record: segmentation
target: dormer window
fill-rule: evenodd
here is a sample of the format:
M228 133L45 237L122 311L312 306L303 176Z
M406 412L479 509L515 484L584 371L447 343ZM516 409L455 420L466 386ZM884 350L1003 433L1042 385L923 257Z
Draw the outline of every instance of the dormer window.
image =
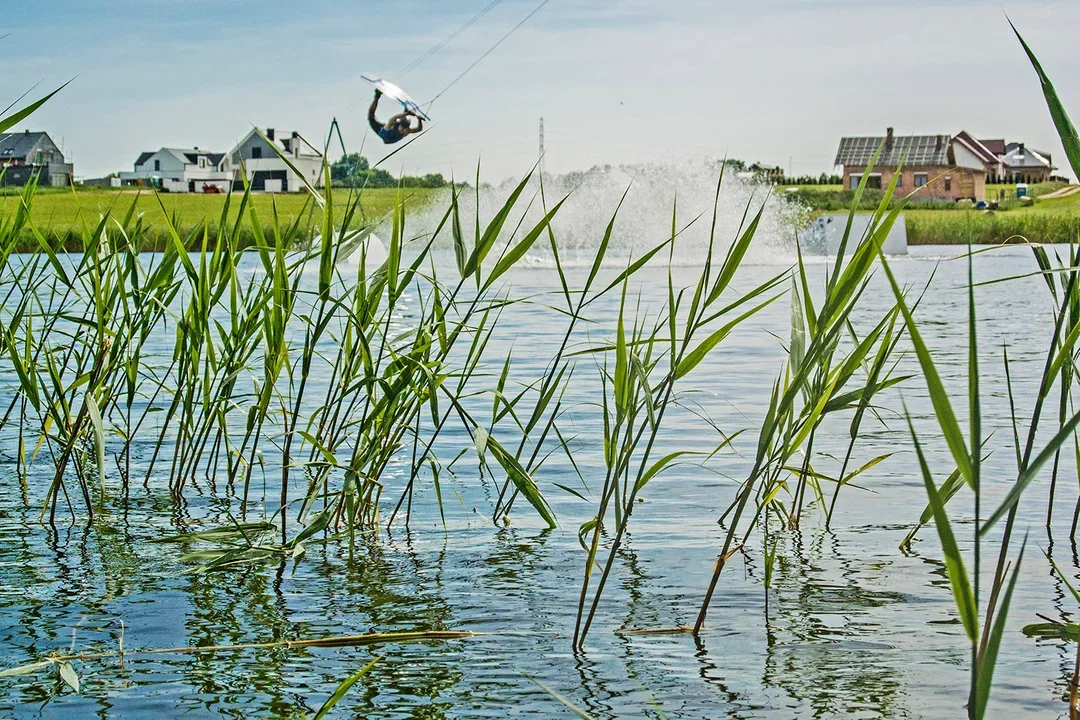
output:
M206 158L204 157L200 157L198 161L198 165L201 169L206 167Z

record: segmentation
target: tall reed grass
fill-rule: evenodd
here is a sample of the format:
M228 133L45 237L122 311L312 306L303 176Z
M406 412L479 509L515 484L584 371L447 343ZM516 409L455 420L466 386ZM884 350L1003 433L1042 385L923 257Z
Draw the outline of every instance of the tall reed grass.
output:
M412 235L404 190L392 205L386 262L368 262L372 225L358 221L360 194L345 199L309 187L315 213L287 217L254 203L250 190L226 197L219 218L182 231L158 196L166 243L157 254L144 252L150 225L133 203L123 216L105 215L77 232L77 251L57 246L34 221L32 183L0 219L0 294L4 319L0 348L17 387L0 420L0 430L17 435L16 473L26 502L39 499L41 521L107 522L110 511L127 506L133 483L167 487L176 506L205 491L221 502L231 522L217 527L182 527L157 541L180 545L190 573L217 571L240 565L302 559L306 543L374 544L379 532L410 521L419 486L429 482L444 521L445 483L459 460L470 452L497 487L491 521L506 522L517 505L553 528L558 522L541 477L547 457L560 452L576 470L585 450L573 451L561 426L570 379L594 367L601 389L600 478L589 518L576 530L584 552L572 645L582 650L597 618L634 515L651 482L679 464L707 464L739 435L719 432L712 448L661 453L682 391L706 359L719 354L732 333L777 301L790 302L790 335L746 471L719 520L723 537L693 627L675 630L702 634L725 568L758 531L763 537L766 611L779 546L769 528L799 528L814 517L833 528L841 492L890 456L861 457L859 441L884 391L916 379L896 372L903 347L911 346L956 471L936 481L909 415L908 428L928 502L906 542L932 520L970 655L969 718L986 716L995 667L1025 549L1015 547L1017 507L1045 468L1051 468L1049 531L1062 451L1079 453L1080 413L1073 413L1080 334L1080 250L1054 260L1039 246L1033 252L1056 308L1031 417L1023 424L1016 413L1008 358L1005 354L1017 471L1005 500L988 514L984 508L983 431L974 277L968 255L968 421L965 433L916 320L916 307L880 250L905 205L892 186L882 192L865 236L852 236L852 220L866 187L856 190L841 248L814 289L804 259L739 293L733 284L755 239L768 197L752 200L733 239L716 237L721 170L711 213L685 219L673 202L669 235L616 269L608 253L620 207L615 207L580 287L571 287L552 223L563 205L525 175L490 219L465 222L456 185L433 233ZM555 301L566 322L540 376L512 390L512 356L497 358L491 349L503 310L519 302L506 287L507 276L538 243L548 244L561 285ZM689 286L678 287L669 264L686 227L711 222L707 253ZM852 318L879 262L896 301L860 335ZM572 343L599 299L618 292L618 315L610 336L583 349ZM666 302L661 309L641 310L632 283L640 269L667 256ZM1080 173L1080 140L1036 58L1025 44L1074 170ZM965 560L951 520L970 490L973 507L972 559ZM845 454L835 459L814 451L833 419L846 422ZM445 231L452 238L454 267L447 271L434 257L434 239ZM510 222L520 205L537 203L544 213L535 223ZM1076 624L1052 623L1028 631L1074 639ZM996 557L991 578L982 577L982 556L992 538ZM24 118L48 97L0 123L0 130ZM1040 445L1036 431L1053 421L1053 437ZM344 682L332 701L366 673L370 664ZM450 437L468 438L443 456ZM20 254L30 237L37 252Z

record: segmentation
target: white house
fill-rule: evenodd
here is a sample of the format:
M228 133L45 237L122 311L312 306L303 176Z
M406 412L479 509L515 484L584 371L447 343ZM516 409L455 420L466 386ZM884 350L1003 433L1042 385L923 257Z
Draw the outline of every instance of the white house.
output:
M255 128L246 135L228 155L226 160L233 173L233 178L238 181L243 179L242 168L253 191L276 192L294 192L304 190L305 184L298 175L297 170L313 187L321 187L323 178L322 170L323 158L322 153L295 131L288 134L278 133L271 127L262 132L264 139ZM295 167L296 172L276 153L269 143L273 143L274 147Z
M162 148L155 152L143 152L135 162L133 172L123 172L118 175L123 185L149 184L171 192L225 192L229 190L232 176L225 164L226 154L203 151L196 148L190 149Z

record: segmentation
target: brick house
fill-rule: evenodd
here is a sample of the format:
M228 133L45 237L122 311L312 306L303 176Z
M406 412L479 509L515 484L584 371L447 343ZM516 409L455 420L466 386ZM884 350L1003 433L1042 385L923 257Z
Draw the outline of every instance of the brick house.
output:
M843 166L843 183L845 188L855 188L867 175L867 188L881 189L888 186L902 164L901 176L897 184L897 194L904 196L916 191L914 198L956 201L961 199L984 200L988 158L974 151L963 141L950 135L896 136L892 128L888 128L885 137L842 137L834 164ZM882 153L867 174L867 167L880 147Z

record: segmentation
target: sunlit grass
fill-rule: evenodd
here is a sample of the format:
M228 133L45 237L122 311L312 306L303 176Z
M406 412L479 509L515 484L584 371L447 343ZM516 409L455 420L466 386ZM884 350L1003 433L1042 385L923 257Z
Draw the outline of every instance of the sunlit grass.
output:
M134 208L134 214L143 216L145 229L141 237L142 249L161 249L168 243L168 230L163 219L168 215L179 234L184 235L206 223L213 234L218 230L223 210L228 206L227 223L235 223L239 212L238 202L229 204L225 194L190 194L162 193L158 195L150 188L115 191L68 189L50 189L34 193L30 218L38 231L51 240L57 238L68 241L68 249L78 249L78 239L84 228L97 226L102 216L123 217ZM266 223L275 211L282 226L300 222L299 235L308 238L321 223L321 211L307 193L285 193L277 194L251 193L249 201ZM391 213L398 199L397 189L365 189L352 222L353 229L378 220ZM428 203L436 191L420 188L411 188L404 192L409 209L418 209ZM21 194L0 194L0 213L11 214L21 201ZM340 208L347 204L358 191L338 188L332 193ZM24 231L20 248L33 249L32 237ZM250 240L250 220L244 217L241 227L243 236Z

